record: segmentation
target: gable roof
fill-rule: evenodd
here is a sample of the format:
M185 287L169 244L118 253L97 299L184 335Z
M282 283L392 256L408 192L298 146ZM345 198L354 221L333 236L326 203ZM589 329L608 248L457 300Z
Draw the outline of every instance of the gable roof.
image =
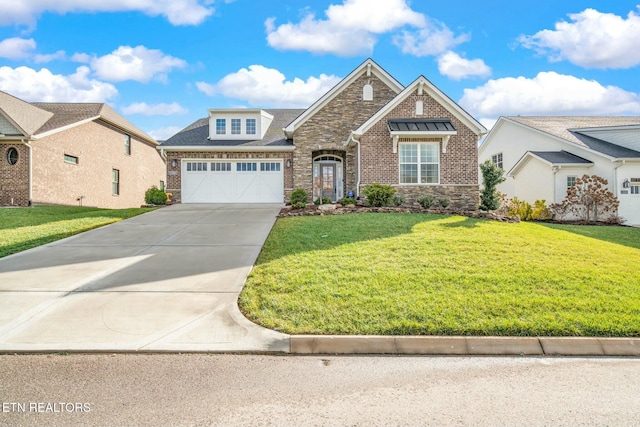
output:
M487 129L467 112L439 89L434 85L425 77L421 75L413 82L369 119L353 132L354 135L362 135L390 112L394 108L407 98L416 90L423 90L436 101L473 131L476 135L480 136L487 133Z
M374 61L370 58L368 58L335 86L314 103L297 118L286 127L285 131L288 137L292 137L294 131L321 109L350 85L361 76L363 72L373 73L375 75L389 87L397 93L400 93L403 89L403 85L400 83Z
M301 109L265 109L264 111L270 114L274 117L269 128L267 130L263 139L257 140L209 140L209 126L210 122L208 117L199 119L194 122L162 143L158 148L171 151L195 149L213 151L220 150L224 151L237 150L249 150L253 149L258 150L290 150L294 148L293 143L287 138L283 132L283 128L305 111Z
M481 153L504 122L508 122L541 132L555 138L603 155L610 158L640 158L640 152L585 134L591 130L609 128L625 128L631 130L636 129L640 122L640 117L636 116L502 116L498 121L485 140L480 148Z
M0 113L4 116L20 131L26 136L31 136L53 116L53 113L49 112L0 90Z
M0 113L28 138L41 138L60 131L94 120L101 120L125 131L152 145L159 144L156 140L123 117L105 103L53 103L35 102L31 103L24 101L5 92L0 91Z
M551 167L569 167L573 166L584 167L590 167L594 165L594 163L588 160L563 150L558 151L527 151L507 173L508 176L512 176L516 175L518 170L524 166L528 161L530 159L534 157L539 159L546 163Z

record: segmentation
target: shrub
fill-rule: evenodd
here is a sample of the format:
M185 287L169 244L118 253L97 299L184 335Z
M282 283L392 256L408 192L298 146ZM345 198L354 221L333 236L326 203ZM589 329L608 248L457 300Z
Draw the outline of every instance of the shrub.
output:
M406 199L403 195L399 194L394 194L392 201L395 207L396 206L400 206L404 204Z
M314 202L314 204L318 205L325 204L332 204L332 202L330 198L324 197L320 198L319 196Z
M442 198L438 199L438 202L442 208L447 208L449 204L449 199L445 198Z
M489 160L483 162L480 166L483 178L483 189L481 193L481 202L479 208L486 211L496 210L500 205L500 194L496 189L497 185L505 181L503 170Z
M307 203L308 197L307 193L303 188L298 188L292 192L290 200L291 200L291 204L294 209L301 209L305 207Z
M429 209L433 204L435 200L434 196L430 194L426 194L422 196L416 201L420 204L421 207L425 209Z
M392 202L393 195L395 194L396 190L389 185L384 185L377 183L367 185L363 190L363 194L365 195L368 205L376 207L389 206Z
M349 205L354 205L356 204L356 200L354 198L350 197L346 197L342 199L341 198L340 204L344 206Z
M529 203L525 201L521 201L515 197L514 198L505 202L507 210L507 215L512 216L518 216L522 221L545 220L550 218L550 212L546 205L546 200L536 200L533 206Z
M162 190L155 186L153 186L147 190L146 189L145 196L145 203L152 205L165 205L168 199L167 194Z

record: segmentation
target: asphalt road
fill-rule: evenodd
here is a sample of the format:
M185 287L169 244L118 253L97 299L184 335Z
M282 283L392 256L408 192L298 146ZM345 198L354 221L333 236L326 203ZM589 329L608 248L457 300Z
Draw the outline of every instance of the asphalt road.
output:
M0 355L0 397L2 401L1 426L364 426L415 426L426 425L449 426L546 426L550 425L629 426L640 424L640 359L635 358L421 357L374 357L219 355L186 354L182 355L108 354L78 355Z

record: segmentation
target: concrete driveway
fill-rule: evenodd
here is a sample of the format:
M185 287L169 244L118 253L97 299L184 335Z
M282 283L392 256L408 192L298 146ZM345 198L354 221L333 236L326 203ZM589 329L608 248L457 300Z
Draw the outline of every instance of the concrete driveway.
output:
M242 316L237 306L237 298L281 207L273 204L255 205L175 205L11 256L0 259L0 351L163 351L178 352L201 351L289 351L289 336L256 326Z

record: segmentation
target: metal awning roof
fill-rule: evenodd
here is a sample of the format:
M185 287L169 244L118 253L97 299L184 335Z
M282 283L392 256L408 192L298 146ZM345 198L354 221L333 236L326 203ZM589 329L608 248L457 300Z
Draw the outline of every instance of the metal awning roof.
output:
M456 130L450 119L389 119L388 122L389 130L392 132L423 132L428 133L432 132L436 133L449 132L456 132Z

